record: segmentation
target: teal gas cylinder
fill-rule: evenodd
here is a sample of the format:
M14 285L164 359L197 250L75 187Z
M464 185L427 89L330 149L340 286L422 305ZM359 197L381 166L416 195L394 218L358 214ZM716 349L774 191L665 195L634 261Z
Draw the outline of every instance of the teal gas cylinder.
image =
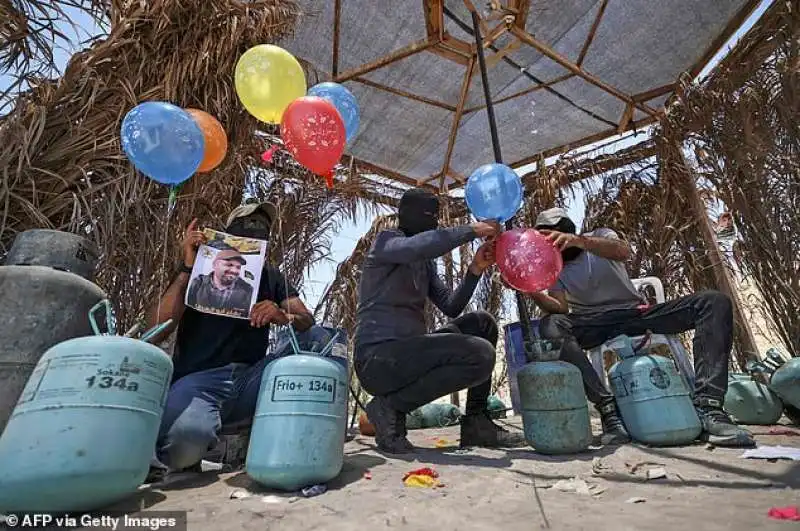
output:
M724 401L724 409L737 423L755 425L771 425L777 423L783 413L783 404L778 396L770 390L768 386L756 381L748 374L730 374L728 388Z
M326 355L336 338L319 354L299 350L292 330L294 354L273 361L264 369L246 460L246 472L255 481L266 487L289 491L329 481L338 475L343 465L347 407L348 375L344 366Z
M633 350L630 338L626 336L620 336L609 343L621 359L609 371L609 381L613 390L621 416L631 436L638 441L655 446L667 446L691 443L700 435L702 428L688 390L673 361L662 356L654 355L636 355Z
M795 357L778 366L771 375L769 382L769 387L782 399L784 403L795 408L800 408L800 358Z
M566 454L582 452L587 449L592 439L589 411L583 388L582 378L579 369L572 364L558 360L560 345L550 342L538 341L533 345L532 360L518 371L517 375L524 432L527 442L538 452L545 454Z
M172 372L172 361L162 350L148 343L130 338L111 335L75 338L58 344L45 352L28 380L0 440L0 513L78 511L99 509L134 493L146 477L156 441Z

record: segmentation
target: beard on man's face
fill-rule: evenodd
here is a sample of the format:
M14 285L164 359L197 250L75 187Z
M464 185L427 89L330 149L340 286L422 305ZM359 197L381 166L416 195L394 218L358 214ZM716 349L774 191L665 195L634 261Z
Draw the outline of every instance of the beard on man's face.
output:
M220 284L224 286L229 286L234 284L240 273L241 267L237 262L232 263L222 260L214 264L214 274Z

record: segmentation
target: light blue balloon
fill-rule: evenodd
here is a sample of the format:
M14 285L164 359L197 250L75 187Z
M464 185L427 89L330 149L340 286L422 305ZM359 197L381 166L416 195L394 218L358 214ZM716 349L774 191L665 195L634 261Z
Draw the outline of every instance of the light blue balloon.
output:
M165 102L145 102L138 105L128 112L123 121L121 129L122 147L128 157L138 170L157 182L167 185L177 185L189 179L201 164L204 154L204 137L200 128L191 116L179 107Z
M308 95L323 98L331 102L337 110L342 118L345 127L347 144L348 144L358 131L360 119L360 111L356 99L352 93L342 85L332 82L324 82L314 86L308 91Z
M465 198L468 208L477 219L482 220L494 219L503 224L513 217L522 205L523 197L523 190L520 178L510 167L502 164L493 163L484 165L475 170L469 178L465 188Z

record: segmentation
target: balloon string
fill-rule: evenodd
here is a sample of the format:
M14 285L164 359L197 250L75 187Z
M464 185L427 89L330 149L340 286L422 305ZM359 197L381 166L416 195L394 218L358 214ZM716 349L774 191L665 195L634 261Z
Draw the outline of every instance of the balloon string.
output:
M177 200L178 194L181 188L181 185L175 185L170 187L169 197L168 200L167 215L168 221L175 209Z
M163 287L166 268L166 263L168 238L171 215L174 209L177 197L179 186L172 186L170 190L162 244L162 254L161 273L159 283L159 287L158 302L156 318L156 324L162 323L160 314L161 310Z

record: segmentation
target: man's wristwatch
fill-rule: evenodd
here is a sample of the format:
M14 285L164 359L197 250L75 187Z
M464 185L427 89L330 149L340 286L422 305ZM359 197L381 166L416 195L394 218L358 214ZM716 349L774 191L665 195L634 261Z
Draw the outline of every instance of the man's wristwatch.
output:
M193 268L186 265L184 261L180 261L178 265L178 273L184 273L191 274L193 269Z

